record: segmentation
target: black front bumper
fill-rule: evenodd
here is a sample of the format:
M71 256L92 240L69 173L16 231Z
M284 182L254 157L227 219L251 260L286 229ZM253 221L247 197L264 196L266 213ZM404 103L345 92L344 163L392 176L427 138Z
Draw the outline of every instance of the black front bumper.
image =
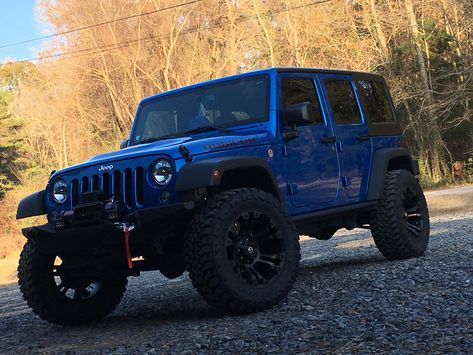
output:
M57 251L65 251L83 246L87 246L95 248L100 246L105 247L122 243L123 231L117 224L102 219L100 220L95 219L86 224L82 224L78 227L73 225L62 229L57 229L53 223L48 223L43 225L25 228L21 231L27 239L35 238L41 241L42 246L48 249L53 249ZM134 228L130 233L135 237L145 237L148 235L156 236L160 232L176 224L176 222L183 220L187 221L194 209L195 203L191 201L175 204L138 210L125 216L120 222L125 222L128 224L133 224Z

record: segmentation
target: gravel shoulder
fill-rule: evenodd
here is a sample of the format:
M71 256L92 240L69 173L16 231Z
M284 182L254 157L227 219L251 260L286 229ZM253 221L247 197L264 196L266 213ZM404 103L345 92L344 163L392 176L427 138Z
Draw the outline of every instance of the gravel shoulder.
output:
M111 353L118 354L141 353L371 353L469 353L473 347L473 212L461 212L431 218L431 241L426 256L416 259L391 262L385 260L377 250L368 230L339 231L330 241L305 240L301 242L303 257L300 273L293 290L283 303L270 310L261 313L234 317L222 316L202 301L186 275L169 282L157 272L144 273L140 278L131 278L128 290L122 303L112 316L101 322L82 327L70 328L51 325L38 319L24 303L16 285L0 288L0 353Z
M473 186L469 185L465 186L448 189L432 191L427 191L425 194L428 202L430 214L432 216L437 216L454 212L468 211L472 211L473 201Z

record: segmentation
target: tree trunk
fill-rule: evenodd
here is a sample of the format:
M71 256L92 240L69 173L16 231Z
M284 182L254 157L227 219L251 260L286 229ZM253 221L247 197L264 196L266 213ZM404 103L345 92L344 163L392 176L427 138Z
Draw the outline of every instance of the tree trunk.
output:
M369 0L370 9L371 11L371 15L376 32L377 39L381 48L382 53L385 61L389 63L390 57L389 49L388 47L388 43L379 19L377 11L376 6L375 0Z
M409 21L413 44L414 44L417 56L417 61L419 66L419 70L422 80L425 92L426 99L428 99L428 110L430 111L432 108L432 96L431 89L429 83L427 70L423 52L419 40L419 30L415 13L413 7L412 0L405 0L405 6Z
M447 164L444 157L444 144L436 114L435 105L432 88L430 84L428 70L421 45L419 35L419 30L416 17L413 6L412 0L404 0L405 7L409 22L412 39L416 52L416 56L423 87L423 95L425 102L425 113L420 113L422 119L421 124L425 126L425 138L428 143L428 147L426 151L425 162L428 169L428 173L434 182L438 182L449 172L445 170Z

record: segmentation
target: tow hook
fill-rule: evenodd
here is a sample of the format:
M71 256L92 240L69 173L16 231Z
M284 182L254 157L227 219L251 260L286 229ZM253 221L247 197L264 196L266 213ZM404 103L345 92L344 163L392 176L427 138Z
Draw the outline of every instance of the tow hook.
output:
M133 269L132 255L131 252L129 241L130 231L134 229L135 225L131 223L117 223L119 222L113 224L124 232L124 241L126 254L128 269Z

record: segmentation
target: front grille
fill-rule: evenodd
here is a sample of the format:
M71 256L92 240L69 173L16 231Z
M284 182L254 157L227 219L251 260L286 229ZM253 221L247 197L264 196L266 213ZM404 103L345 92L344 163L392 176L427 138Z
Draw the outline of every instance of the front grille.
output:
M71 192L72 206L78 205L80 198L82 192L102 191L106 201L112 198L117 201L123 201L129 207L141 207L144 203L144 182L145 176L143 167L140 166L133 170L129 168L122 171L116 170L112 173L106 172L102 174L95 174L91 176L84 176L79 179L73 179L71 183Z

